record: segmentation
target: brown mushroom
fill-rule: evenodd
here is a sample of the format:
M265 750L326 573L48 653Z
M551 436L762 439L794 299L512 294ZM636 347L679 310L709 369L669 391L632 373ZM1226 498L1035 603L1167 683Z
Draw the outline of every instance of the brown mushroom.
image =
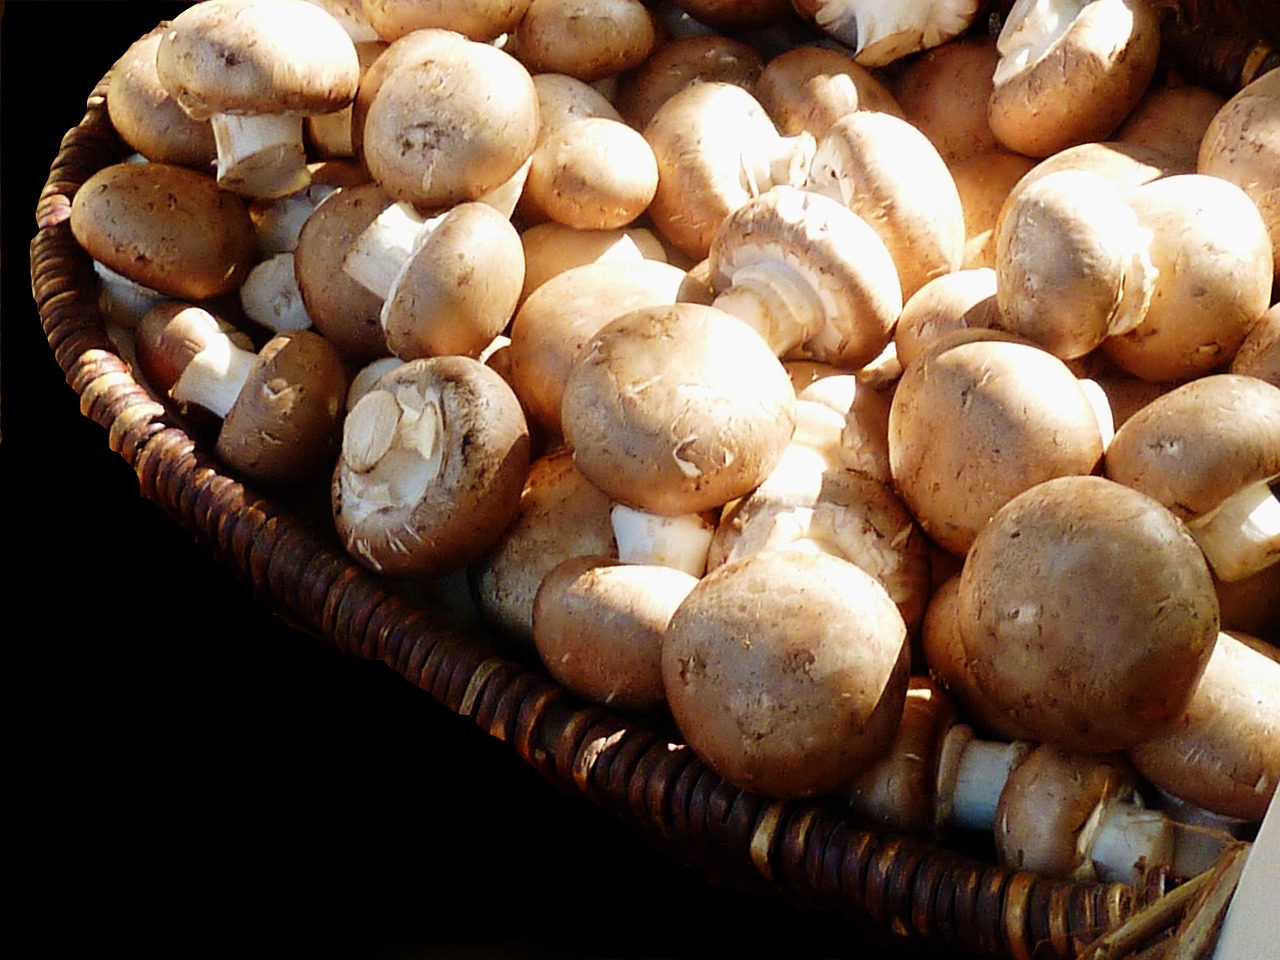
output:
M1184 711L1212 650L1220 627L1211 574L1200 551L1180 520L1164 506L1142 493L1100 476L1064 476L1044 481L1019 494L997 510L972 543L960 575L958 610L961 637L977 684L990 702L1036 739L1075 751L1098 754L1119 751L1169 730Z
M830 791L868 767L889 748L902 714L908 682L909 647L900 613L878 582L852 563L826 554L764 551L720 567L698 581L670 620L662 650L664 689L675 722L698 756L730 783L771 797L803 797Z
M529 0L433 0L427 4L420 0L360 0L363 11L370 24L383 39L393 42L414 31L426 29L441 29L457 32L474 41L491 42L516 28L529 6Z
M794 5L797 11L833 38L854 49L857 61L869 67L881 67L914 53L935 47L965 32L983 5L975 0L893 0L795 0Z
M958 38L931 48L908 62L894 80L893 92L905 118L926 135L949 166L977 154L995 150L999 147L986 115L993 74L1000 57L994 37L978 34Z
M529 435L519 403L502 377L477 360L465 357L435 357L405 362L382 376L348 413L343 427L342 448L330 487L336 533L350 555L364 567L389 576L433 577L463 567L493 545L516 514L529 463Z
M696 82L716 81L734 83L751 91L763 67L762 59L755 49L743 41L716 33L707 33L671 39L660 45L642 63L619 77L615 105L622 118L637 130L643 131L660 105L679 90Z
M658 20L641 0L601 0L585 5L577 0L531 0L513 35L514 54L534 73L563 73L591 83L615 76L642 63L658 45L660 37Z
M1273 305L1253 327L1246 336L1232 360L1229 372L1256 377L1280 388L1280 302Z
M903 117L903 111L886 85L870 70L840 50L816 44L805 44L782 51L766 62L752 90L781 133L791 137L805 132L819 141L825 136L833 124L847 114L859 110L875 110Z

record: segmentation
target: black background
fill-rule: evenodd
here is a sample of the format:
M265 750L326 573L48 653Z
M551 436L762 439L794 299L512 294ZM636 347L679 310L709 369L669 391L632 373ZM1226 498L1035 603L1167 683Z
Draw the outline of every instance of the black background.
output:
M80 120L88 92L131 42L183 4L10 0L2 9L3 338L0 542L5 546L3 638L8 715L9 877L20 891L7 910L45 955L102 947L179 956L213 947L244 953L406 959L425 957L896 957L843 919L791 909L780 901L723 889L648 844L610 814L553 788L514 752L381 665L346 657L277 620L140 492L129 466L108 448L105 431L82 416L44 339L30 294L27 256L36 200L64 131Z

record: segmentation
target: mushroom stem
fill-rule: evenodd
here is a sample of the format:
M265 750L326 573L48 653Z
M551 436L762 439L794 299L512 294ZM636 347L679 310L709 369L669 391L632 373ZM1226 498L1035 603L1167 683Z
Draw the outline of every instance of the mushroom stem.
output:
M170 392L172 399L182 403L194 403L225 419L246 383L256 357L252 351L236 346L227 334L218 333L212 336L206 346L191 359Z
M740 156L742 175L751 195L758 196L777 184L786 184L800 188L806 183L817 147L816 140L812 134L803 131L793 136L781 136L744 144Z
M308 328L312 324L295 276L293 252L282 252L260 261L248 274L240 290L240 300L246 316L274 332Z
M1270 488L1270 480L1262 480L1249 485L1225 500L1214 510L1189 522L1188 529L1219 579L1229 582L1243 579L1265 568L1280 557L1280 502Z
M822 307L811 287L797 271L779 259L744 265L734 273L731 286L716 297L713 305L739 318L756 330L778 356L783 356L806 341L820 329L825 319Z
M303 118L299 115L284 114L248 115L217 113L210 118L217 151L217 180L220 186L244 195L259 197L277 197L289 195L307 187L310 181L303 135Z
M965 829L990 831L995 820L997 805L1010 771L1022 761L1032 748L1030 743L1025 741L1006 742L978 739L970 726L962 724L954 727L947 733L940 764L938 792L941 819L945 824Z
M714 530L713 526L697 513L665 516L615 503L610 516L620 560L627 563L641 563L673 567L699 578L703 575Z
M1176 835L1176 824L1162 812L1145 808L1140 803L1116 801L1099 806L1081 834L1081 852L1093 862L1099 878L1105 882L1138 882L1153 865L1170 864L1183 871L1176 855L1179 846Z
M385 300L394 286L395 279L443 215L430 218L424 217L408 202L396 202L387 207L357 238L343 259L343 271L375 295Z

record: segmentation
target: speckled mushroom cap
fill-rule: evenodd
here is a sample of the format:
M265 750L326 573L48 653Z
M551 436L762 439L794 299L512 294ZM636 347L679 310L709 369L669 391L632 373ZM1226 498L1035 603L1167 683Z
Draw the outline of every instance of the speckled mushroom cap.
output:
M514 29L529 6L529 0L433 0L427 3L420 0L361 0L361 6L372 27L386 40L393 41L413 31L425 29L445 29L457 32L473 40L489 42Z
M958 616L963 645L979 688L992 704L1038 740L1081 752L1102 753L1121 750L1169 730L1185 709L1219 633L1219 615L1211 574L1198 546L1175 515L1147 495L1099 476L1069 476L1038 483L1001 507L974 540L959 576Z
M360 65L353 41L340 22L318 5L300 0L204 0L185 9L166 27L155 58L160 81L191 116L204 120L217 113L281 113L298 114L325 113L341 109L353 100L360 80Z
M838 119L853 110L875 110L902 116L904 112L886 85L868 68L858 63L841 50L819 45L801 45L781 52L767 61L751 89L782 133L791 136L806 132L820 140Z
M1274 795L1280 776L1280 649L1243 633L1223 632L1218 637L1211 657L1184 714L1169 732L1130 748L1129 757L1139 772L1166 791L1200 808L1227 817L1260 823Z
M715 81L734 83L751 90L763 67L761 56L753 47L743 41L716 33L701 33L670 39L659 45L643 63L619 77L615 104L621 116L636 129L642 131L662 103L677 91L696 82Z
M729 782L777 798L807 796L834 789L870 765L889 748L903 711L909 675L909 648L900 614L879 583L852 563L825 554L766 551L723 566L703 577L673 614L662 653L664 685L675 722L699 756Z
M218 188L213 177L182 166L159 163L119 163L102 168L87 179L73 197L70 224L76 240L92 258L133 281L167 296L200 301L237 290L257 256L257 239L247 206L240 197Z
M565 386L561 412L564 436L582 473L616 500L642 510L667 515L693 513L718 507L756 487L776 464L794 429L794 392L788 374L763 340L742 322L714 307L689 302L636 309L611 321L594 336L576 362Z

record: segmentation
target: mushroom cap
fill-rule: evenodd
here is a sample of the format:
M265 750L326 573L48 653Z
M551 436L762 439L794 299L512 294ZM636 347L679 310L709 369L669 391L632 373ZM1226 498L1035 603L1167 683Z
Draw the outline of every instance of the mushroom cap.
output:
M1184 710L1212 651L1220 627L1211 573L1197 544L1173 513L1145 494L1098 476L1067 476L1040 482L1003 505L975 538L960 574L958 610L962 640L977 684L989 701L1037 740L1090 754L1118 751L1169 730Z
M520 233L525 263L525 279L521 296L521 303L546 280L573 267L602 260L631 261L646 259L667 262L666 251L654 233L646 227L630 227L605 230L582 230L552 221L544 221L528 227Z
M361 235L393 201L376 182L340 188L323 199L302 226L295 249L295 276L308 314L314 327L335 345L343 356L359 363L385 356L388 350L380 316L383 300L349 275L341 266L346 253Z
M1200 377L1167 391L1130 416L1117 431L1105 455L1105 473L1110 479L1136 489L1160 502L1186 522L1211 512L1221 503L1245 487L1280 475L1280 388L1253 377L1224 373Z
M1064 360L1077 359L1095 350L1108 336L1134 328L1146 316L1153 294L1156 272L1148 254L1150 230L1143 227L1118 188L1101 175L1084 170L1064 169L1042 176L1026 187L1007 209L996 239L996 295L1002 328L1031 341Z
M1195 168L1197 172L1217 176L1235 184L1245 191L1256 204L1268 228L1272 246L1274 275L1280 278L1280 72L1273 69L1261 75L1233 95L1211 119L1201 141Z
M219 188L212 176L172 164L127 162L106 166L93 173L77 191L72 202L70 226L76 240L92 258L133 281L166 296L190 300L204 300L237 290L258 256L256 234L246 205L240 197Z
M635 129L643 131L660 105L676 92L693 83L711 81L734 83L749 90L753 89L764 65L761 55L745 41L713 33L671 39L660 45L640 65L620 76L614 102L621 117Z
M818 45L803 45L784 50L767 61L751 90L783 135L792 136L805 132L820 140L837 120L854 110L873 110L903 116L903 110L887 86L870 70L840 50Z
M218 113L255 114L272 113L305 114L334 112L350 104L356 93L361 73L354 42L338 20L318 5L301 0L205 0L182 11L168 24L156 53L156 68L162 84L191 116L202 120Z
M1149 147L1168 155L1175 164L1189 172L1196 169L1201 144L1209 125L1225 103L1227 98L1215 91L1189 82L1150 87L1130 114L1112 136L1115 140Z
M1122 756L1101 757L1080 754L1042 743L1011 770L997 805L994 834L998 861L1006 866L1061 880L1093 880L1098 877L1089 854L1092 832L1100 820L1099 811L1109 804L1126 800L1134 794L1136 781L1134 771Z
M774 797L810 796L831 790L870 766L888 750L902 716L909 676L909 648L900 614L881 585L856 565L826 554L765 551L717 568L699 581L673 615L661 653L664 685L674 720L696 753L718 774L736 786Z
M345 368L336 348L319 334L306 329L283 332L273 337L258 352L245 383L223 421L216 443L216 453L225 463L261 484L292 484L327 469L336 455L348 384Z
M1266 226L1255 204L1241 188L1218 177L1205 174L1184 174L1165 177L1133 189L1127 197L1141 227L1151 231L1150 260L1158 272L1144 320L1130 331L1107 338L1102 347L1110 360L1120 367L1148 380L1176 380L1200 376L1227 366L1252 328L1269 308L1273 279L1271 248Z
M703 25L722 30L763 27L785 20L794 13L790 0L678 0L676 6Z
M911 123L894 115L872 111L856 111L839 119L819 143L810 170L808 188L834 194L869 223L882 238L897 267L904 300L931 278L961 266L966 238L963 207L953 177L934 145Z
M931 48L907 63L894 81L893 92L905 118L929 138L948 165L977 154L997 149L997 141L988 121L987 110L995 67L1000 57L994 38L988 35L971 35Z
M960 268L934 278L918 289L904 305L894 329L894 340L899 361L905 369L936 338L953 330L973 328L995 328L999 326L999 310L997 302L997 275L992 267Z
M639 0L596 0L588 5L575 0L531 0L513 35L515 54L533 72L564 73L592 83L613 76L640 65L660 43L661 35L658 18Z
M349 412L344 425L342 450L331 484L332 508L336 531L351 556L369 569L391 576L433 576L463 567L490 549L516 515L529 464L530 440L523 413L513 392L500 375L475 358L444 356L407 361L383 375Z
M1129 748L1128 757L1141 774L1166 791L1202 809L1228 817L1260 823L1280 782L1280 649L1240 633L1223 632L1217 637L1212 655L1183 715L1169 732Z
M881 236L866 220L836 200L783 184L750 200L728 215L715 233L707 256L712 288L719 294L733 287L736 278L751 268L769 268L796 282L811 299L821 318L815 333L786 355L793 358L806 358L854 369L871 362L888 344L902 306L902 292L895 263Z
M511 55L491 45L458 37L451 39L437 35L419 55L405 57L381 79L364 116L361 144L362 156L372 176L393 198L427 209L437 209L466 200L475 200L511 179L530 157L537 140L539 121L537 94L528 70ZM383 56L391 55L394 43Z
M382 38L392 42L413 31L425 29L443 29L457 32L474 41L489 42L514 29L528 8L530 0L395 0L361 0L361 6L370 24Z
M533 614L534 644L551 678L584 698L625 712L653 709L665 699L661 663L663 638L674 611L698 581L694 575L667 566L623 562L602 556L570 557L549 570L537 590Z
M940 335L904 371L891 401L889 425L890 464L896 488L927 533L946 550L962 556L995 512L1017 494L1051 477L1092 473L1103 454L1101 431L1094 410L1078 379L1060 359L1025 341L993 330L973 328Z
M469 573L478 605L485 618L499 627L511 639L531 646L533 642L533 612L537 589L548 572L560 562L575 556L616 557L617 551L610 515L612 500L584 477L574 464L572 450L562 447L541 456L531 463L520 499L518 514L489 550L471 564Z
M1280 302L1273 305L1253 327L1242 343L1231 363L1230 372L1259 378L1280 388Z
M962 262L962 268L993 267L995 260L995 229L1000 212L1015 186L1035 166L1035 161L1020 154L1001 148L976 154L949 164L964 212L966 235L965 250Z
M1147 89L1156 70L1160 49L1159 17L1145 0L1017 0L1006 18L997 42L1002 57L994 73L988 118L997 139L1008 149L1041 158L1083 142L1106 140L1132 110Z
M794 393L788 374L761 338L741 321L713 307L691 302L635 309L612 320L593 337L575 363L564 389L561 420L566 443L574 449L577 466L588 478L617 501L642 510L669 516L714 509L756 487L776 464L794 429Z
M507 217L487 203L472 200L451 207L402 267L382 308L381 320L390 352L404 359L451 354L477 357L506 327L516 308L524 278L523 249L518 231Z
M108 82L107 109L113 126L127 144L149 160L211 171L216 158L216 148L212 126L207 122L192 119L161 84L156 67L156 52L163 34L158 30L134 42L113 65Z
M513 384L530 417L557 435L562 431L561 410L565 385L576 361L593 337L610 321L634 309L678 302L688 288L688 274L680 268L662 261L644 259L631 261L605 260L574 266L545 281L520 305L511 324L511 368Z
M696 261L703 259L722 220L737 207L779 182L802 185L809 165L801 143L799 152L791 150L758 100L739 85L718 81L709 81L685 87L664 102L643 131L658 164L659 182L648 211L656 229L673 246ZM760 183L755 177L760 160L774 154L782 148L786 159L769 166L769 172L783 175Z

